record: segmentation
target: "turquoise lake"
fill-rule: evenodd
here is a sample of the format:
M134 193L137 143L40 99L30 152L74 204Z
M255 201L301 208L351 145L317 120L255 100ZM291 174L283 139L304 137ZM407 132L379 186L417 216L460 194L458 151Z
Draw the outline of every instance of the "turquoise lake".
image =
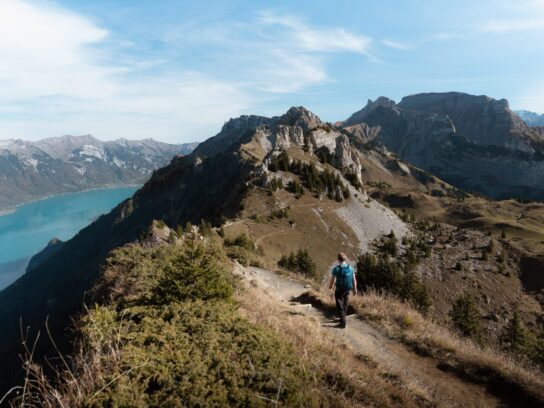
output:
M80 230L101 215L108 212L125 199L133 195L137 188L133 187L116 188L95 190L71 194L61 195L34 202L20 206L13 212L0 217L0 291L22 275L30 258L46 246L49 241L55 237L64 241L70 239Z

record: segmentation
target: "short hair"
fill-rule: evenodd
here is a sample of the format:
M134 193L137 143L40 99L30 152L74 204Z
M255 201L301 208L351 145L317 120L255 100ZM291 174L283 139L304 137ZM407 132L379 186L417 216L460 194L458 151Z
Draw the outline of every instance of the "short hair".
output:
M343 262L347 260L347 256L344 253L340 252L339 254L338 252L337 258L339 262Z

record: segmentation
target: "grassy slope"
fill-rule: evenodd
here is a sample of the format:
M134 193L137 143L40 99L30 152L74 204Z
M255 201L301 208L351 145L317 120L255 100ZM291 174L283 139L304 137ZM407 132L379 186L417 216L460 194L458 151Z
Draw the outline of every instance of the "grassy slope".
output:
M72 362L59 370L58 382L51 383L43 377L40 367L33 365L21 396L12 402L14 406L52 406L266 406L278 404L285 406L424 406L429 405L417 393L385 375L375 367L340 348L332 342L318 337L315 326L294 316L286 316L278 305L274 305L248 287L244 288L235 283L221 249L211 242L188 239L177 244L153 248L130 245L114 251L109 257L101 281L93 290L97 303L84 314L78 325L79 352L70 358Z
M449 324L451 306L460 294L467 291L473 294L479 306L486 338L496 340L503 326L507 323L515 309L519 309L526 323L535 329L542 312L541 305L525 291L520 277L522 273L519 263L523 251L507 230L507 239L499 239L500 230L493 226L496 248L487 261L481 261L481 255L491 238L483 231L468 229L459 230L449 225L442 225L437 232L427 233L427 239L432 241L432 255L427 259L422 259L417 269L424 279L434 303L431 313L432 317L443 324ZM231 238L243 233L249 234L256 243L265 249L261 261L268 269L277 269L277 262L281 256L299 248L307 248L316 262L320 275L327 275L338 251L345 251L352 260L359 254L357 238L350 227L333 211L346 204L327 199L319 200L307 191L299 200L283 189L272 193L264 188L254 187L244 200L240 220L225 227L226 235ZM385 157L373 153L361 157L366 167L364 175L368 192L397 211L413 215L418 219L436 220L462 226L459 217L476 215L475 203L504 212L504 202L493 202L470 196L462 201L449 197L432 197L427 191L440 189L446 194L451 194L452 187L431 176L424 185L413 175L405 174L394 157ZM290 157L305 161L316 161L314 156L292 147L289 151ZM287 218L274 217L274 209L289 207ZM502 251L506 254L505 273L499 273L500 263L497 259ZM519 208L535 208L535 205L508 202L507 204ZM463 265L463 271L455 271L458 261ZM277 176L296 177L292 174L279 172ZM370 187L380 182L387 183L380 187ZM409 168L414 175L418 169Z

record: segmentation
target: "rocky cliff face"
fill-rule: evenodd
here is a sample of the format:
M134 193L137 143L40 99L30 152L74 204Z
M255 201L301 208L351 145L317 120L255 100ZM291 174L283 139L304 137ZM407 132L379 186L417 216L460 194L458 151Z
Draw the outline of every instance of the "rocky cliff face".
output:
M508 101L504 99L498 100L485 96L476 96L462 93L451 92L447 93L427 93L408 96L403 98L398 106L402 109L427 112L447 115L455 125L457 132L470 141L483 145L492 145L532 153L543 150L540 139L534 130L527 126L520 117L510 110Z
M152 171L165 165L177 154L186 154L194 148L196 144L174 145L158 142L151 139L135 141L121 139L108 142L102 142L90 136L64 136L57 138L49 138L34 142L15 140L0 141L0 172L3 176L0 180L0 210L28 201L52 194L80 191L85 189L116 185L137 184L142 183L150 176Z
M346 127L366 122L365 121L367 116L375 109L379 107L393 108L396 105L394 101L388 98L381 96L374 101L368 100L367 104L364 108L350 116L350 117L341 124Z
M522 197L540 200L544 199L544 162L540 145L541 133L534 128L530 128L508 108L508 101L456 93L423 94L406 97L395 107L379 106L366 113L365 124L367 134L372 133L372 143L381 144L397 154L400 158L432 173L458 187L477 192L496 198ZM353 130L355 125L350 125L346 130Z

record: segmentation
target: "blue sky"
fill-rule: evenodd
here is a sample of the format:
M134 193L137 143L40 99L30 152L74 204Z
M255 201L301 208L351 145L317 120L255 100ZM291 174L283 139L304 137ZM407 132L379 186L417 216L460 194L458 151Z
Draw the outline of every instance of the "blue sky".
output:
M279 115L295 104L305 106L327 121L343 120L370 100L383 94L396 100L411 93L454 90L508 99L512 108L544 112L544 0L444 1L439 0L281 1L87 0L0 0L0 139L16 138L35 139L66 134L92 134L101 139L150 137L169 142L199 141L216 134L226 119L244 114Z

